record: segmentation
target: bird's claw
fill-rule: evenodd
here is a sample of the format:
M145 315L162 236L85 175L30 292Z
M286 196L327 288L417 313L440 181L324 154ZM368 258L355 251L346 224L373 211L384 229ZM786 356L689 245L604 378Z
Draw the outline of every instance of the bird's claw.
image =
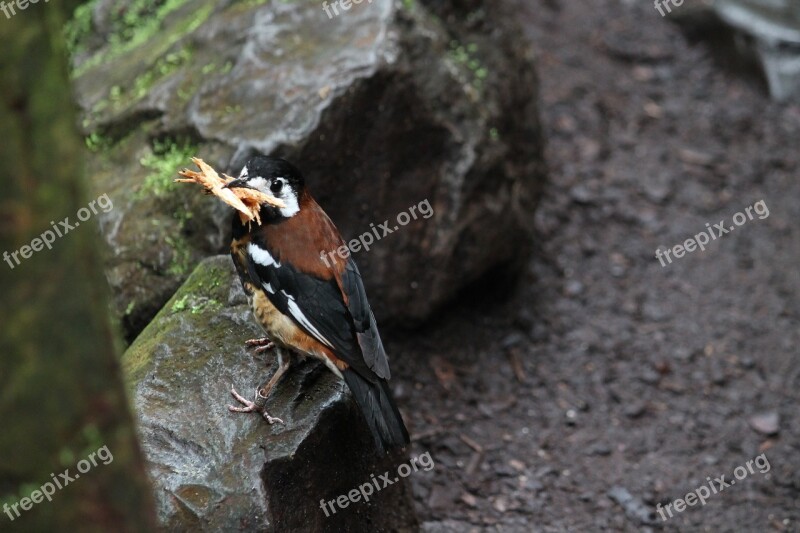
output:
M244 405L244 407L228 406L229 411L233 412L244 413L256 412L260 413L269 424L274 424L275 422L284 423L282 419L269 415L265 408L267 397L263 394L261 389L257 389L255 395L255 401L250 401L240 395L232 385L231 392L232 396L240 403Z
M255 347L254 353L259 354L270 350L275 347L274 343L267 337L251 339L245 341L245 345L249 348Z

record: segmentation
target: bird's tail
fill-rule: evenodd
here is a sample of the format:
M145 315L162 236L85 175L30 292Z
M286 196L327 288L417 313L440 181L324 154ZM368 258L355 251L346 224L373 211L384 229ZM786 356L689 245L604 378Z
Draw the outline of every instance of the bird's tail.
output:
M409 435L398 409L393 400L386 380L380 379L373 383L367 380L351 368L342 372L344 378L366 420L378 448L382 453L397 448L403 447L409 443Z

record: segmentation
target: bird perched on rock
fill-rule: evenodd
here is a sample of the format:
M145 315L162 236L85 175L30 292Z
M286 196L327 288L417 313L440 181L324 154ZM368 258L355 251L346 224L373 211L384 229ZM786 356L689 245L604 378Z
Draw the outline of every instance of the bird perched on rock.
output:
M358 268L351 257L344 259L338 254L327 260L322 257L345 244L330 218L309 194L300 171L283 159L259 156L248 161L237 179L227 183L226 188L251 188L267 194L281 201L283 208L261 203L261 224L245 223L238 215L234 215L231 255L256 319L266 332L267 337L246 342L260 351L275 348L279 369L265 385L257 389L255 400L251 402L232 390L232 394L244 407L228 407L234 412L259 412L271 423L281 420L269 415L265 408L267 396L295 358L311 357L320 360L335 374L344 379L364 416L378 448L383 451L404 446L409 442L408 433L388 387L390 376L388 361Z

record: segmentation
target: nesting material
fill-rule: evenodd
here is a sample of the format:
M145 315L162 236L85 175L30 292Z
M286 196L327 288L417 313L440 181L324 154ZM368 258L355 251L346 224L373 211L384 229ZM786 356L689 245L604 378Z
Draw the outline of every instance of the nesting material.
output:
M261 205L265 203L279 208L286 207L282 201L272 196L257 190L245 188L239 188L227 189L223 187L235 178L223 174L221 178L215 170L199 158L192 158L193 163L199 168L200 172L184 169L177 172L185 179L176 179L175 182L186 183L196 183L203 186L207 193L214 195L238 211L243 222L252 222L261 223L259 214Z

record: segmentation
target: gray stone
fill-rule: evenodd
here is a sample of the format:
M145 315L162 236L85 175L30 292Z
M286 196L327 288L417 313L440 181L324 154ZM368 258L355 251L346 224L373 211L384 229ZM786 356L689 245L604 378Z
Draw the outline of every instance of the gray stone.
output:
M776 435L780 429L780 418L777 412L773 411L758 413L752 416L747 420L752 429L764 435Z
M159 519L167 530L262 531L352 531L415 530L416 524L409 486L405 479L374 493L370 503L356 502L326 518L319 500L332 500L388 471L394 471L403 457L377 457L371 437L345 385L318 362L302 363L292 368L275 389L267 405L272 415L282 418L285 424L268 425L259 415L230 413L226 406L234 402L229 393L232 384L247 398L272 370L245 350L244 340L260 336L229 257L219 256L204 260L122 357L157 503Z
M524 257L534 208L543 184L544 168L532 53L521 42L512 17L493 4L473 1L454 9L432 1L435 14L420 2L365 1L329 20L319 1L216 2L212 0L173 0L141 10L115 0L96 0L81 9L70 27L75 89L83 112L82 124L94 153L88 165L97 193L108 193L116 207L100 221L111 252L106 269L129 340L141 330L203 257L224 251L229 230L228 209L189 186L174 186L170 180L196 154L220 170L236 174L249 156L258 153L288 156L304 172L312 192L349 241L387 220L391 233L356 255L377 317L411 323L423 319L464 286L495 266ZM396 217L427 200L434 214L401 226Z
M757 57L763 70L769 86L771 97L777 101L796 100L800 99L800 5L794 0L721 0L713 5L720 18L737 31L749 36L750 40L741 46L751 48Z
M772 99L779 101L800 101L800 4L794 0L699 0L695 2L686 2L679 8L673 8L670 17L694 35L710 40L712 51L727 63L738 69L757 64L764 76ZM665 0L663 6L671 4Z

